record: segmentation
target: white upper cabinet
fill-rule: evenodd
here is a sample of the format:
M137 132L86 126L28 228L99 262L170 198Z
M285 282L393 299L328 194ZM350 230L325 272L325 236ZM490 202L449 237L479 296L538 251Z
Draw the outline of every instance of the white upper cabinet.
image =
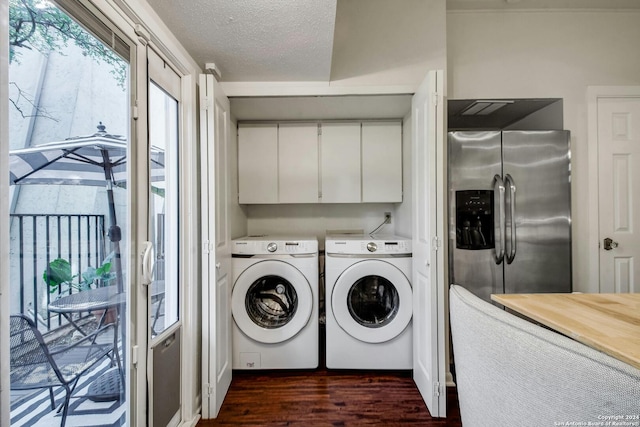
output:
M318 182L318 124L279 124L278 139L278 155L279 203L313 203L318 202L319 187Z
M361 182L360 141L361 123L323 123L320 142L321 160L321 202L326 203L356 203L361 201Z
M238 127L238 163L239 185L239 203L249 204L254 203L278 203L278 124L243 124Z
M299 123L239 124L238 131L239 204L305 203L327 203L402 202L402 126L400 121L368 122L347 122Z
M402 128L400 122L363 122L362 130L362 202L402 202Z

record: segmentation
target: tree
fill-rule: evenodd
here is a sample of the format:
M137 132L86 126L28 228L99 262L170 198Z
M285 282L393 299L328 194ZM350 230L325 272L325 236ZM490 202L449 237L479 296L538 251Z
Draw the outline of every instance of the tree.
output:
M44 56L54 51L61 53L62 48L72 42L81 49L82 53L96 61L112 65L112 73L121 87L124 87L127 70L126 63L112 50L98 39L83 28L65 13L47 0L9 0L9 63L15 61L19 63L21 53L19 48L40 51ZM37 106L29 96L17 88L20 96L35 107L38 115L48 116L42 109ZM12 104L22 113L16 100L11 100Z

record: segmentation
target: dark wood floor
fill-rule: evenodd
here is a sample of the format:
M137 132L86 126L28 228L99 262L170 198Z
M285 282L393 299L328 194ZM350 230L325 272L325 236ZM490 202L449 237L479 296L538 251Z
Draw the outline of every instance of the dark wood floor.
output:
M293 426L297 425L312 426L348 426L363 425L402 426L412 425L429 427L442 426L462 427L455 388L447 389L447 418L432 418L429 413L413 381L410 372L346 371L329 371L321 369L315 371L296 372L286 371L261 372L257 371L235 371L231 386L217 419L200 421L197 426Z

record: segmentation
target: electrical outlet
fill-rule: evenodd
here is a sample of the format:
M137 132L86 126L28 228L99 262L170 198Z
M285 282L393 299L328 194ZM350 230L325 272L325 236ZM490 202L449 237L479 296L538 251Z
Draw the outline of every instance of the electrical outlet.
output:
M387 224L391 224L392 221L391 216L391 212L384 212L385 222Z

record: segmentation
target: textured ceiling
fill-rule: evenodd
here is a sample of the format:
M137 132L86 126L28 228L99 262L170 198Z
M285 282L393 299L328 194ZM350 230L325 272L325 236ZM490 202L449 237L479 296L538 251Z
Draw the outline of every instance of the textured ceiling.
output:
M412 91L422 80L428 69L446 69L446 13L482 10L563 9L640 9L640 0L180 0L146 0L201 68L205 70L205 63L213 62L220 71L235 117L240 120L253 120L355 118L400 118L409 111ZM350 87L379 88L363 91L371 95L395 93L403 95L358 97L350 96L286 96L279 88L298 83L311 90L308 94L328 93L312 88L332 86L332 94L352 95ZM280 82L284 85L270 91L280 95L267 94L255 88ZM380 90L385 85L393 90ZM295 89L286 94L295 95Z
M546 9L640 9L640 0L180 0L146 0L203 70L207 62L214 62L221 72L223 82L329 82L333 85L418 85L427 70L446 67L446 43L441 36L445 33L446 11Z
M208 62L214 62L221 72L223 81L328 81L330 76L336 6L336 0L187 0L183 1L167 0L146 0L201 67Z
M329 82L345 85L418 85L428 69L444 68L445 0L158 0L146 0L203 70L206 63L213 62L220 71L222 82Z

